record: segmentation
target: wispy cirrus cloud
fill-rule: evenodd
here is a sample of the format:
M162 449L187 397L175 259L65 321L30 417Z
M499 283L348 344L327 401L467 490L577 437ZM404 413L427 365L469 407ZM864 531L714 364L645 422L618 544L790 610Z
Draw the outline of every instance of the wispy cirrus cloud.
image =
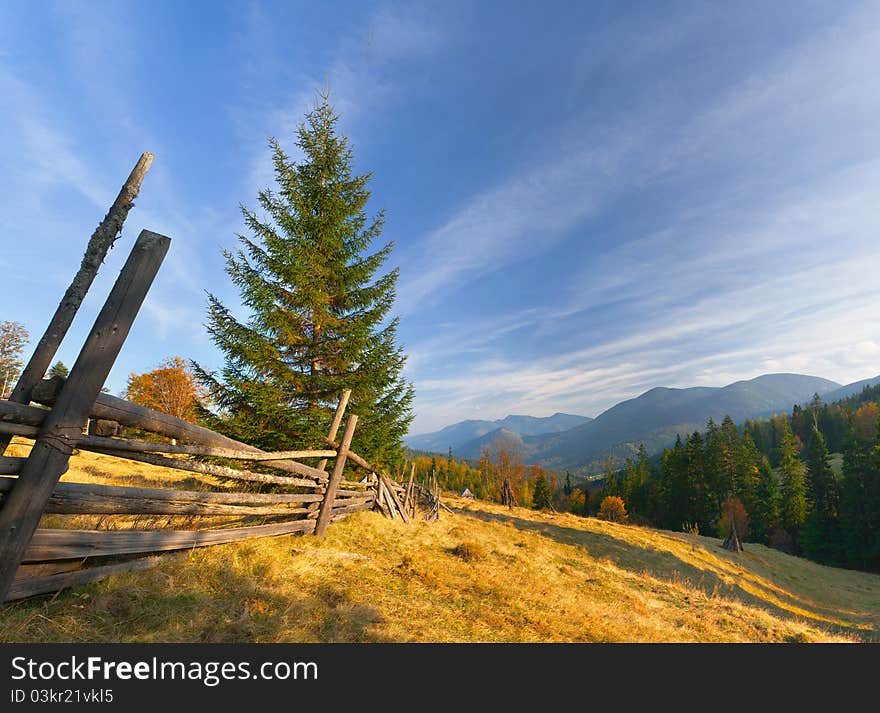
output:
M569 236L570 231L603 208L606 201L620 189L619 180L636 140L634 133L616 132L609 144L582 146L569 151L558 145L556 154L537 161L513 177L476 195L443 224L424 238L403 259L412 263L401 284L399 304L404 311L418 309L420 303L438 292L469 279L500 270L511 263L526 260Z
M479 353L480 337L472 357L457 358L454 373L445 376L431 367L455 356L456 333L443 333L448 348L432 362L415 343L419 360L419 416L413 431L429 430L477 411L492 419L512 412L549 413L564 409L593 415L652 386L719 385L771 371L800 371L848 382L880 373L879 291L872 275L880 261L880 211L875 197L880 193L880 131L877 127L880 101L870 69L879 58L877 6L860 7L766 62L757 64L743 79L709 93L680 116L664 112L639 115L639 137L656 148L645 151L643 142L623 146L618 175L605 176L593 212L568 208L569 221L555 241L540 241L547 202L517 202L515 189L498 202L499 224L472 219L492 202L479 197L422 241L428 254L437 255L444 238L453 260L430 269L410 287L415 298L439 295L470 277L507 272L524 255L533 259L557 243L570 244L579 231L606 231L615 239L598 241L558 273L553 300L529 311L516 304L509 314L526 316L515 335L504 334L504 312L498 311L500 330L494 333L491 315L479 318L489 354ZM687 200L674 198L635 230L609 226L602 211L641 201L647 187L671 195L678 184ZM561 181L553 198L570 205L581 191L577 180ZM504 254L507 238L527 247ZM470 329L459 330L468 345ZM577 166L577 154L563 159ZM584 161L580 176L592 168ZM508 203L518 209L503 214Z

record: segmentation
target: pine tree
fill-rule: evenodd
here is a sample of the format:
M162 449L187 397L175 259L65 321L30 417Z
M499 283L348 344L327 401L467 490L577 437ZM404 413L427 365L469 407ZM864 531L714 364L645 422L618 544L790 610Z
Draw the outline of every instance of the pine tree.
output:
M714 525L721 516L721 509L726 491L725 481L726 459L724 436L721 430L711 417L707 424L707 430L705 438L704 469L704 500L706 509L707 525ZM710 531L708 526L705 531Z
M722 422L721 429L722 457L722 477L719 484L719 495L723 501L729 497L741 497L742 488L741 477L745 475L744 471L742 442L737 428L731 416L726 415ZM738 534L743 537L742 533Z
M880 419L878 419L877 434L874 445L858 437L851 420L843 452L844 457L840 507L840 525L847 565L862 569L880 571Z
M840 552L840 535L838 525L838 515L840 495L838 482L829 464L829 453L822 433L816 428L811 438L807 454L807 486L809 513L805 523L802 542L805 554L812 559L828 564L837 563Z
M532 504L535 509L544 509L550 507L551 503L551 495L546 476L542 470L538 475L535 481L534 491L532 495Z
M744 434L739 443L736 467L736 493L751 517L755 513L758 506L758 501L757 489L762 458L750 434Z
M605 462L605 467L604 471L602 492L603 496L614 495L620 495L622 491L622 480L621 472L614 470L614 460L609 456Z
M69 375L69 369L64 363L59 360L47 371L47 376L51 378L55 376L65 378Z
M782 419L779 450L780 460L781 488L781 515L782 525L797 541L797 536L805 521L807 512L807 506L804 467L797 456L797 447L794 435L787 419Z
M689 521L697 522L704 532L710 531L714 524L710 514L711 510L711 494L707 486L704 467L704 441L700 431L695 431L687 440L686 450L687 474L687 482L689 495L688 514Z
M252 236L239 235L240 247L235 251L224 251L226 270L251 316L243 323L214 295L209 295L208 331L226 359L219 374L195 367L219 411L204 417L214 429L268 450L320 445L329 425L334 404L345 387L353 390L348 413L359 414L356 450L369 460L395 464L402 456L402 439L412 418L413 389L402 377L405 355L395 342L398 319L391 317L398 269L376 276L391 254L391 242L370 254L371 244L379 237L385 220L382 211L371 219L364 210L371 194L367 187L371 174L353 175L353 155L346 138L337 133L337 118L325 94L298 130L296 144L305 157L295 164L273 138L270 142L277 188L260 191L258 201L263 215L242 206L243 217Z
M768 544L772 530L779 526L780 518L779 487L777 477L770 465L768 460L765 456L761 460L758 470L755 488L754 508L751 512L751 525L753 540Z
M661 478L661 496L663 501L664 519L667 528L678 531L684 523L694 519L691 509L691 495L688 477L688 471L687 452L680 436L678 434L674 448L665 450L662 457Z

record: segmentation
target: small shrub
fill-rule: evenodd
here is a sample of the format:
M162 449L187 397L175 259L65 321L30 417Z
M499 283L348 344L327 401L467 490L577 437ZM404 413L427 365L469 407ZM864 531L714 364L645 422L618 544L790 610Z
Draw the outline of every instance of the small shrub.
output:
M627 523L628 517L624 502L620 497L614 496L606 496L602 501L596 517L607 521L619 523Z
M466 541L457 545L450 550L450 554L460 558L467 562L475 561L484 559L486 555L485 550L480 544L473 542Z
M582 490L575 488L568 497L568 510L573 513L578 514L586 514L585 510L586 506L586 498L585 494Z
M81 470L89 475L93 477L104 478L111 477L108 473L101 469L93 465L85 465L81 466Z
M409 554L405 554L397 565L392 570L394 573L404 577L409 577L417 574L416 562Z
M682 532L695 536L699 536L699 527L698 523L684 522L682 528Z

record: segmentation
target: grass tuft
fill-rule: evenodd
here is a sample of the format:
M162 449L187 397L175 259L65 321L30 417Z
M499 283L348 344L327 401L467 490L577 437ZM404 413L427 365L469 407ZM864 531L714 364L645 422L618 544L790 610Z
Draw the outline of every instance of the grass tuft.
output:
M486 558L486 550L478 543L470 541L466 541L457 545L449 550L450 554L468 562L483 560Z

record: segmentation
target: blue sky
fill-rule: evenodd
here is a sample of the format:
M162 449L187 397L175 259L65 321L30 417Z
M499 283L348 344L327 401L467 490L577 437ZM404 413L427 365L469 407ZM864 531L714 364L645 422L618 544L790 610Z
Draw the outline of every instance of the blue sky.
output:
M118 393L130 372L148 370L175 353L215 368L222 362L204 330L206 288L235 305L220 254L242 229L238 203L255 206L256 191L272 181L265 139L274 135L292 150L293 131L321 88L328 85L361 171L374 171L372 210L387 209L386 238L396 241L392 262L401 268L397 309L417 395L414 434L458 420L563 411L592 415L654 386L720 385L768 372L792 370L847 382L880 374L880 74L880 4L824 2L344 3L0 2L0 269L5 277L0 319L19 319L37 339L78 264L85 244L142 149L157 154L136 207L59 355L70 366L137 232L146 227L173 237L171 251L107 385Z

